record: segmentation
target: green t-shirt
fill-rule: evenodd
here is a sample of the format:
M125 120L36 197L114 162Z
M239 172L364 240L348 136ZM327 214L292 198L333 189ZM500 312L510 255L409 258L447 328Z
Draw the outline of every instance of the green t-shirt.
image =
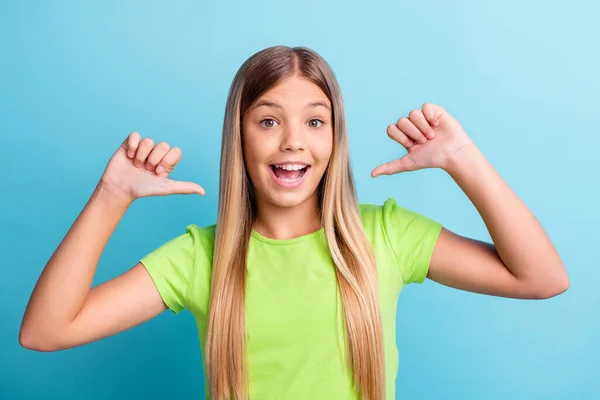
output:
M341 299L339 295L334 267L326 243L323 228L316 232L292 239L276 240L264 237L253 229L248 251L246 308L247 352L251 400L279 399L359 399L352 386L352 374L346 364L345 335ZM442 227L440 223L397 205L394 199L388 199L383 206L361 204L360 211L365 232L373 248L378 270L380 303L383 321L387 400L395 399L395 382L398 369L398 350L396 344L396 310L399 294L404 285L413 282L422 283L426 276L434 246ZM215 230L215 225L201 228L193 224L186 227L186 232L161 246L140 260L151 276L165 304L176 313L187 307L195 317L202 350L205 346Z

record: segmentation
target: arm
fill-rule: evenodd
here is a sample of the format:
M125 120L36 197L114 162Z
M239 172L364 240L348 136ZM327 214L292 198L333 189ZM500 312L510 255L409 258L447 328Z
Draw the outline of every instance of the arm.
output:
M475 146L470 145L464 147L446 162L444 168L467 195L479 212L490 233L494 245L460 236L446 229L442 230L433 252L428 277L436 282L452 287L469 291L506 297L538 299L551 297L566 291L569 285L569 279L562 262L553 244L536 218L499 175Z
M404 117L388 127L388 135L403 146L409 152L405 156L377 167L372 172L372 177L428 168L441 168L448 172L470 199L484 220L495 245L459 236L443 228L435 245L429 267L428 277L442 284L464 290L507 297L524 298L547 298L563 292L569 288L569 279L559 255L537 219L502 179L483 156L455 118L439 105L425 103L420 110L411 111L408 118Z
M19 337L21 345L30 349L42 351L52 351L76 346L111 335L136 325L155 316L166 309L148 273L139 263L121 276L90 289L99 259L110 237L131 203L125 198L114 194L105 184L100 183L44 269L34 289L24 315Z
M179 148L172 148L163 142L156 145L149 137L142 140L137 132L133 132L121 145L109 162L100 181L88 202L46 265L34 289L26 309L20 329L19 340L23 347L40 351L54 351L81 345L119 332L141 323L155 316L167 308L146 269L139 263L120 276L90 289L100 256L116 227L130 205L135 199L146 196L195 193L203 195L205 190L197 184L170 180L168 176L182 156Z

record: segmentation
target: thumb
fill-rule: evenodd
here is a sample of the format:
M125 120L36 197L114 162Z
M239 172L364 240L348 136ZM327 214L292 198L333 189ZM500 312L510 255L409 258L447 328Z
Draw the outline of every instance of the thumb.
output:
M186 181L178 181L169 179L165 179L164 183L165 187L166 194L198 194L203 196L205 194L205 190L199 185L195 183Z
M377 167L372 171L371 176L374 178L380 175L391 175L397 173L408 171L412 171L416 169L414 162L410 159L409 155L405 155L405 156L390 162L381 165Z

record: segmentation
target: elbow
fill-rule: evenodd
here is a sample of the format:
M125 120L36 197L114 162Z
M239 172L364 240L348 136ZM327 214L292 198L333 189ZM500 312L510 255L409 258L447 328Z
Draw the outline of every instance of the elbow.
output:
M555 280L554 282L544 285L534 293L534 299L548 299L559 295L565 292L569 289L570 285L570 279L566 273L563 278Z
M46 336L38 331L21 326L19 333L19 344L24 348L30 350L41 352L51 352L61 350L60 346L57 346Z
M47 347L43 345L41 340L36 336L34 332L21 328L19 335L19 342L20 346L26 349L30 350L39 351L43 351Z
M29 330L25 329L22 326L19 332L19 345L26 349L38 351L40 347L38 338Z

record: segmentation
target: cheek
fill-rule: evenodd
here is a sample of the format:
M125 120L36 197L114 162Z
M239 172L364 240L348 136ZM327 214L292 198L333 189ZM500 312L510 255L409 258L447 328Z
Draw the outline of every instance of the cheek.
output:
M248 166L249 167L253 166L251 164L255 163L257 158L259 158L260 146L257 146L258 139L255 132L251 129L249 129L244 124L242 132L242 141L244 158Z
M244 157L247 171L253 183L258 182L260 174L260 169L259 154L257 154L257 149L251 145L244 148Z
M331 156L333 147L332 139L331 137L323 140L317 144L319 145L314 147L313 152L315 158L321 165L324 168L328 162Z
M243 149L246 168L253 184L259 184L264 178L264 174L269 172L264 168L264 164L268 157L268 153L266 144L264 141L258 140L251 134L243 138L243 143L244 147Z
M256 178L257 169L256 164L256 159L257 155L256 152L256 148L252 144L257 142L252 138L252 133L244 129L242 133L242 138L243 156L246 168L249 175L253 182Z
M268 142L264 140L250 140L244 148L244 153L245 159L248 164L253 164L255 168L260 164L264 164L268 159L270 154L272 154L272 151L269 151L270 147Z

